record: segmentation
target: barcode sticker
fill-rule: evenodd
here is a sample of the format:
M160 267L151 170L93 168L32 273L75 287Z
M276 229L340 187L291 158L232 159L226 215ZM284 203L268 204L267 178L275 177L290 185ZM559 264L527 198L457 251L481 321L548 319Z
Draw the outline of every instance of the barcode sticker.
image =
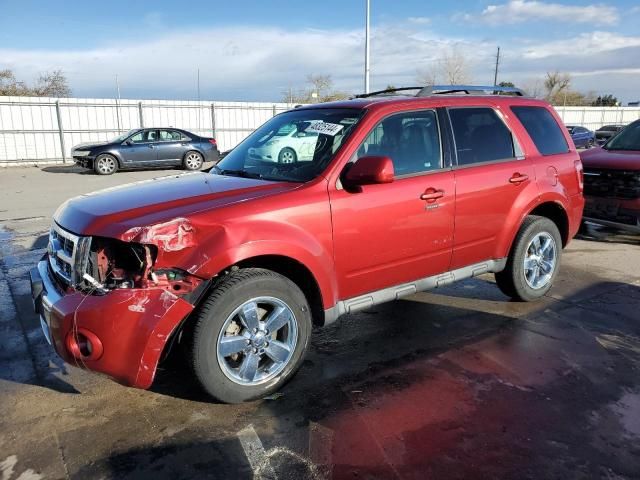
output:
M323 134L333 136L340 132L344 125L330 123L320 122L315 122L305 129L305 132Z

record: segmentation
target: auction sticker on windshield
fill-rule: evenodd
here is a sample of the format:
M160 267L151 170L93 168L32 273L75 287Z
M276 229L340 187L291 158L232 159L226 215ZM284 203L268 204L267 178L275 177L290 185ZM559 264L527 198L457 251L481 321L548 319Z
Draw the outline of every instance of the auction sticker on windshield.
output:
M305 129L305 132L310 133L315 133L328 135L333 136L340 132L343 127L343 125L318 121L320 122L315 122Z

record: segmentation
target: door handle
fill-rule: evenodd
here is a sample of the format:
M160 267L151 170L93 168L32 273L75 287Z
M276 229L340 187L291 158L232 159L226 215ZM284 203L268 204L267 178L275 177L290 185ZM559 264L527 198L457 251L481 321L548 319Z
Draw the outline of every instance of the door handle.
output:
M425 201L432 202L444 196L444 191L442 190L438 190L434 188L428 188L422 195L421 193L420 199Z
M150 148L151 149L155 148L154 147L154 145L151 144L147 146Z
M528 180L529 176L525 174L515 173L514 173L512 177L509 180L509 182L515 184L519 184Z

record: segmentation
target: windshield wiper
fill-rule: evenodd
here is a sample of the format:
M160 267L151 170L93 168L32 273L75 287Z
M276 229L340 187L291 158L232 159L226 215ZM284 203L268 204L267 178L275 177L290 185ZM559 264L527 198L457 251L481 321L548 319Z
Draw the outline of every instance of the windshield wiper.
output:
M262 174L256 173L248 172L244 170L224 169L220 168L216 166L214 168L216 172L221 175L230 176L236 176L246 178L254 178L261 179L263 178Z

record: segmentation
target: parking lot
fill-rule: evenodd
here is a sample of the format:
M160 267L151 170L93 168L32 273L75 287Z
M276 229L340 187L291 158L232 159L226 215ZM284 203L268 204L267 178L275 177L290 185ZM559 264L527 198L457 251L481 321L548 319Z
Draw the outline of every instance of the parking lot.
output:
M565 251L561 273L551 292L538 303L511 303L493 284L493 276L484 276L350 315L313 334L311 350L299 374L279 393L266 400L236 406L213 403L196 385L178 352L165 362L149 392L126 388L98 375L62 363L44 339L31 305L28 272L45 250L52 214L59 204L71 196L136 180L181 173L174 171L121 172L104 178L67 165L0 170L0 467L1 479L114 478L387 478L396 479L441 478L640 478L640 236L592 228L575 239Z

